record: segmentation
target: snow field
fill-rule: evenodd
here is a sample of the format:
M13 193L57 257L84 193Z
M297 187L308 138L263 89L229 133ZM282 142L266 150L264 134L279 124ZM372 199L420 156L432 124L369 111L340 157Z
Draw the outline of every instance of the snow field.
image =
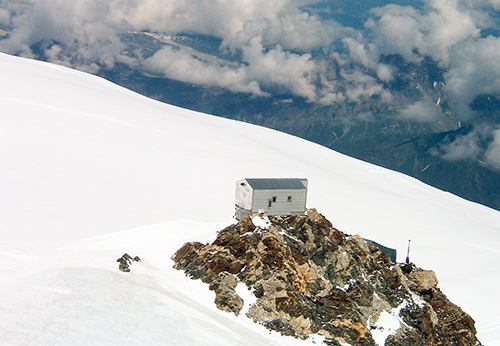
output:
M150 100L99 78L50 64L0 54L0 333L6 345L112 345L116 344L183 345L290 345L304 342L275 335L246 319L218 311L213 304L213 294L201 283L190 280L172 268L171 255L186 241L212 242L216 232L232 222L235 180L247 177L303 177L309 180L308 207L315 207L343 232L357 234L398 250L398 260L404 261L408 239L412 239L411 260L422 268L435 270L443 292L475 319L479 339L486 345L500 345L500 303L496 298L500 284L500 213L427 186L412 178L350 158L301 139L259 127L181 109ZM131 273L121 273L115 260L125 252L142 257L143 263L133 263Z

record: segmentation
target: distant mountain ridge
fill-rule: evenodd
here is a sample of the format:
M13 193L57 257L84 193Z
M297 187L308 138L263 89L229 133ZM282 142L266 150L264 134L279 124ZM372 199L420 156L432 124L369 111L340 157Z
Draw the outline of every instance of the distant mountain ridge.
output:
M298 136L356 158L407 174L433 186L500 211L500 171L489 165L484 165L480 157L476 160L445 160L435 149L449 143L450 135L464 135L475 129L474 123L464 124L454 119L442 90L444 72L429 57L418 64L404 62L400 56L385 56L383 62L400 70L395 79L384 86L394 94L395 102L403 108L424 98L433 100L436 109L430 111L439 113L439 119L433 122L420 122L398 117L394 106L389 107L376 98L358 103L347 103L333 106L323 106L307 102L292 95L283 94L278 98L257 97L242 93L236 93L217 87L199 86L141 72L119 64L112 70L101 69L100 75L118 84L155 99L182 107L214 115L264 126ZM131 50L136 46L148 51L149 46L151 55L166 44L178 49L185 49L199 59L212 60L222 64L239 64L233 55L222 56L219 48L221 40L199 35L177 35L167 39L161 35L139 32L130 32L126 38ZM484 114L480 117L488 123L492 121L491 115L496 109L486 97L480 97L473 104L475 111Z

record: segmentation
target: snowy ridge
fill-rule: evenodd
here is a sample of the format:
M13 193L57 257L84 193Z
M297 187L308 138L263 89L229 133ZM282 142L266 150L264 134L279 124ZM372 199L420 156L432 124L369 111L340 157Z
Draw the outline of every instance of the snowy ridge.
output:
M185 110L150 100L96 77L57 66L0 54L0 180L0 333L8 345L70 344L229 345L291 345L309 343L272 334L247 319L218 311L213 304L213 294L203 284L190 280L171 268L170 256L186 241L212 242L216 232L232 222L235 181L245 177L308 177L309 183L308 207L315 207L344 232L363 236L399 250L401 262L408 239L412 240L412 260L423 268L436 270L442 291L476 320L479 339L486 345L500 345L500 303L496 298L500 284L500 213L427 186L406 176L352 159L303 140L267 129ZM116 261L124 252L140 256L143 262L134 264L128 274L118 271Z

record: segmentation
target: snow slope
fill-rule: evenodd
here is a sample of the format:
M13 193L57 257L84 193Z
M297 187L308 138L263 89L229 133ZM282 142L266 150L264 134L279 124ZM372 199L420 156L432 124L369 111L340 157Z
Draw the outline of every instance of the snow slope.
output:
M153 101L96 77L50 64L0 54L0 345L291 345L309 343L272 334L246 319L218 311L213 304L214 296L204 284L187 279L172 268L171 254L186 241L211 242L217 231L232 222L235 180L246 177L305 177L309 179L308 207L315 207L344 232L362 236L399 250L399 260L404 260L408 238L412 240L411 260L423 268L436 270L443 291L476 320L480 340L486 345L500 345L500 301L496 298L500 284L500 213L427 186L409 177L353 159L300 139L267 129L185 110ZM118 271L116 260L125 252L143 259L127 274Z

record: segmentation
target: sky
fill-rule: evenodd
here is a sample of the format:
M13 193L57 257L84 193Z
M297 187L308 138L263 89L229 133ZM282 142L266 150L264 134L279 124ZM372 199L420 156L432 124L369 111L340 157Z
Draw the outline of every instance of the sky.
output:
M419 122L434 122L442 120L443 115L435 105L440 101L428 96L411 104L398 104L384 84L393 80L398 68L381 62L381 56L399 54L407 62L419 62L425 57L431 57L445 73L442 88L457 124L473 121L477 115L469 105L479 95L499 96L500 91L500 60L492 58L500 55L500 0L432 0L364 1L356 3L339 0L247 0L237 1L215 0L112 0L104 2L97 0L0 0L0 52L41 59L93 73L113 67L117 63L123 63L181 81L199 85L214 86L263 97L276 97L276 90L322 105L336 105L346 102L363 102L376 95L384 102L399 107L396 118ZM242 62L236 65L218 61L202 61L187 50L166 46L151 57L142 52L126 53L121 35L131 31L145 31L169 35L184 33L206 35L219 38L221 52L238 55ZM442 157L449 160L482 159L492 167L499 167L498 144L500 123L488 121L487 126L474 130L473 134L441 150L454 153Z
M185 241L213 242L218 231L233 223L235 184L238 179L256 177L296 177L309 179L307 208L316 208L340 230L348 234L357 234L398 250L398 261L404 261L408 242L411 238L411 261L421 268L435 271L442 291L475 319L479 339L487 346L500 345L500 328L498 290L500 283L500 212L462 199L424 184L413 178L354 159L302 139L261 127L186 110L149 99L94 76L52 64L0 54L0 230L0 336L9 345L135 345L139 344L158 345L286 345L311 344L270 334L244 317L218 311L213 303L213 295L205 284L186 279L182 273L174 270L170 257ZM133 265L129 274L119 272L116 260L125 252L144 261Z

